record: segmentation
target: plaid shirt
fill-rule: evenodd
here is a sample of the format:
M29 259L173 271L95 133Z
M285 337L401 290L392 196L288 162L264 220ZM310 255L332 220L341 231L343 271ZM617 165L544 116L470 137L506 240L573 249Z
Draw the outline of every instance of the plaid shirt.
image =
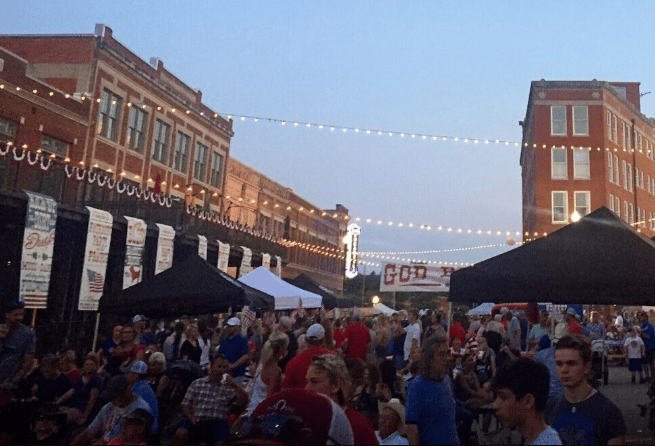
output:
M211 383L208 376L195 380L189 387L181 404L189 407L195 418L199 421L218 419L227 420L230 413L230 406L236 396L236 391L228 384L220 384Z

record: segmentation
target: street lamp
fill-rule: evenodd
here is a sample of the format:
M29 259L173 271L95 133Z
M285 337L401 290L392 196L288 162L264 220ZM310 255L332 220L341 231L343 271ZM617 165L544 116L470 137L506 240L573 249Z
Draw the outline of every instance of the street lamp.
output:
M581 217L577 210L571 214L571 221L573 222L577 222L579 221Z
M379 296L375 295L374 295L371 300L373 305L377 305L380 301L380 300Z

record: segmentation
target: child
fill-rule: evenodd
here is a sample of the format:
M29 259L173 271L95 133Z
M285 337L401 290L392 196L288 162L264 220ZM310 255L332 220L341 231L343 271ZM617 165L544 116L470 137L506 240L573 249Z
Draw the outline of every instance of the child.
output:
M629 362L629 371L632 372L632 383L636 384L636 372L639 372L640 379L640 383L644 383L645 381L643 377L642 358L645 354L645 346L643 340L636 334L636 327L630 327L629 336L625 338L623 346L624 354L627 354Z

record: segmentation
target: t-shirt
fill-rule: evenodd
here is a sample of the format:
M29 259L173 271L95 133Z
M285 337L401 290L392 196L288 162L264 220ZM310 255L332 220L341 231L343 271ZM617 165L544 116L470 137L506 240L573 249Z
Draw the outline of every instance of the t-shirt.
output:
M449 336L450 342L455 338L460 338L462 345L464 345L466 341L466 331L463 326L459 321L454 321L450 328Z
M367 350L371 340L370 331L364 324L359 321L354 321L347 326L345 330L345 337L348 341L347 347L345 353L345 357L351 359L360 359L364 361L366 360Z
M406 329L406 336L404 344L404 360L408 360L411 352L412 343L413 339L417 339L418 343L417 345L420 346L420 327L418 323L413 323L415 324L409 325Z
M325 354L333 354L335 353L321 346L311 346L294 357L289 361L284 371L284 379L282 383L282 388L292 388L297 387L304 388L306 384L306 374L312 359L315 356Z
M54 402L55 400L63 395L72 388L72 384L66 375L60 372L59 376L54 379L47 379L41 375L38 376L36 383L38 387L37 393L36 395L41 402Z
M421 374L412 381L407 390L405 424L416 424L418 428L420 443L425 445L432 444L450 445L459 444L455 417L456 405L450 378L446 375L441 382L425 379Z
M102 383L100 378L97 374L87 383L85 383L83 378L78 379L73 385L74 392L72 397L67 403L70 407L75 408L83 412L85 411L91 394L91 390L94 388L100 390Z
M221 343L218 350L218 353L223 354L230 363L233 363L237 361L244 355L249 353L248 341L244 337L237 333L233 338L225 338ZM232 370L232 375L235 377L244 376L248 364L247 361Z
M598 392L586 400L576 404L569 403L563 394L552 410L549 424L558 432L563 444L572 445L600 445L607 444L610 439L626 435L627 429L621 410L602 393ZM575 411L571 410L575 407Z
M144 409L151 413L150 406L141 398L137 396L136 400L124 408L119 407L110 402L104 405L96 417L86 430L95 435L100 435L106 441L120 434L122 430L124 420L122 415L130 414L137 409Z
M547 330L544 328L539 324L538 325L534 325L531 329L528 336L528 340L530 341L534 341L538 342L541 338L543 335L547 334Z
M200 360L202 353L202 348L200 345L201 340L196 340L197 344L194 346L189 340L185 340L181 348L180 355L182 358L187 355L187 359L192 361L200 365Z
M580 324L576 321L572 321L568 323L568 332L571 334L576 334L583 335L584 333Z
M507 331L508 337L510 341L510 347L513 349L520 349L520 332L521 330L520 323L517 317L513 317L508 323Z
M628 353L628 359L640 359L642 355L641 352L641 346L644 345L644 341L640 337L636 336L634 337L627 337L624 341L624 346L627 347Z
M641 325L641 329L642 335L646 334L650 337L642 337L644 344L646 350L655 350L655 329L650 322L646 321Z
M374 430L368 419L363 415L357 411L351 408L346 408L345 413L350 423L353 432L354 440L354 445L378 445L379 443Z
M558 433L552 427L548 426L529 444L531 445L562 445L562 442L560 438Z
M13 377L23 365L23 361L26 354L35 352L36 342L36 336L33 330L24 325L20 325L17 329L8 334L4 340L0 340L0 344L2 347L0 351L0 384Z
M335 348L337 349L341 348L342 343L345 338L345 334L344 330L340 328L337 328L333 330L333 337L335 344Z
M133 385L132 390L137 396L142 398L150 407L150 412L154 418L151 428L153 432L156 432L158 428L158 401L150 383L145 379L141 379Z

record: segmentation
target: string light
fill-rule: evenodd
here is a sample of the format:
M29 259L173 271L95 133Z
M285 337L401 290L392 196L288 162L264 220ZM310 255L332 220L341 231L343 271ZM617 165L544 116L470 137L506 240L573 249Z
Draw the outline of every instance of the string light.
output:
M507 243L499 243L495 244L491 244L469 247L435 250L407 251L383 252L372 252L360 251L359 254L363 256L372 257L383 255L397 255L420 254L430 254L452 252L467 251L472 250L483 249L487 249L507 246ZM517 244L521 244L521 242L517 242Z
M471 234L486 235L509 236L513 235L520 236L521 232L517 231L482 229L475 230L471 228L457 228L440 225L421 224L417 226L413 223L386 221L386 227L402 228L406 227L411 228L417 227L419 229L429 231L435 230L438 232L462 234ZM355 217L354 222L363 222L371 225L374 221L378 225L383 225L386 220L359 217Z

